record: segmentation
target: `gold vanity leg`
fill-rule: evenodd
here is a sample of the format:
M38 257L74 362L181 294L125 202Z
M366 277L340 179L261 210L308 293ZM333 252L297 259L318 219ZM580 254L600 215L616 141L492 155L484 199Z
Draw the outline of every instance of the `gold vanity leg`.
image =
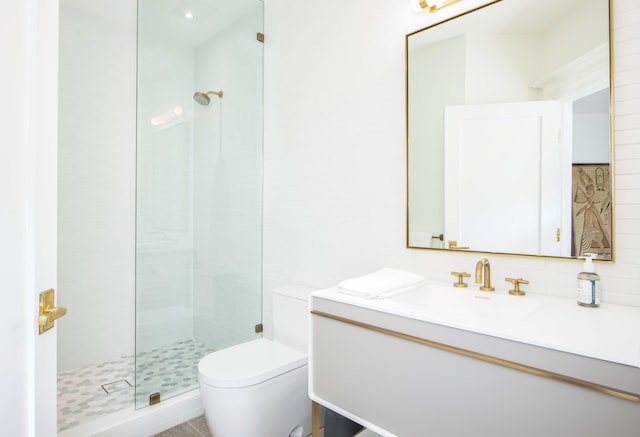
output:
M312 437L320 437L320 404L319 404L314 401L312 401Z

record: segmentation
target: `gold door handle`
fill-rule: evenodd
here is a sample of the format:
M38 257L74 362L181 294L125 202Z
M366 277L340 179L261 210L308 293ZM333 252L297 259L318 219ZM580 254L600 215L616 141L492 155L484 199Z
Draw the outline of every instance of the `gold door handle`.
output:
M42 334L50 329L54 327L54 321L65 315L67 311L66 308L55 307L55 292L53 289L49 289L40 293L39 298L39 316L38 318L39 334Z
M449 249L466 250L470 249L470 247L468 246L458 246L458 244L457 240L450 240L448 241L449 247Z

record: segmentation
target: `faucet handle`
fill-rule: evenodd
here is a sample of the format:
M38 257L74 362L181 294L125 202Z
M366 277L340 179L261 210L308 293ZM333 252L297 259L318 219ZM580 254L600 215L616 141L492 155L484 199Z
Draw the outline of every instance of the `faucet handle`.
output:
M509 290L509 294L517 296L523 296L526 294L524 290L520 290L520 284L529 284L529 281L521 278L516 279L510 278L505 278L505 281L509 282L513 284L514 284L514 289Z
M463 288L468 287L468 284L464 282L464 278L467 278L471 276L469 273L465 272L451 272L452 275L457 277L458 281L453 283L454 287Z

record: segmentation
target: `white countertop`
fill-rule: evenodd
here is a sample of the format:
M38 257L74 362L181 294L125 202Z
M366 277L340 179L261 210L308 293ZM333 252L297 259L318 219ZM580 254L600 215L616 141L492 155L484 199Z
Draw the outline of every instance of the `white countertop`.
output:
M480 292L474 284L466 288L456 288L450 283L429 282L419 288L386 298L370 299L345 294L334 288L314 292L312 296L414 319L571 353L636 367L640 367L640 308L604 303L598 308L587 308L578 305L575 300L528 293L524 296L511 296L506 291Z

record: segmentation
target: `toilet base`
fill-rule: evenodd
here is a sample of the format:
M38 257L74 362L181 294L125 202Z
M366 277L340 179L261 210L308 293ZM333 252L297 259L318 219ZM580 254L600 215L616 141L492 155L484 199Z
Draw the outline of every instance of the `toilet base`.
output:
M249 436L272 437L288 437L293 429L302 424L304 436L311 433L311 402L308 396L308 366L305 365L253 386L237 388L219 388L200 383L207 424L214 437L245 437Z

